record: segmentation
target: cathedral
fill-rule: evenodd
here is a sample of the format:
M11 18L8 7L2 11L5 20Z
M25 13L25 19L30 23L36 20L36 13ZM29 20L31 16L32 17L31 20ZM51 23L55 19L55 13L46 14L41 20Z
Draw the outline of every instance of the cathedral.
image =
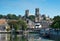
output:
M35 8L35 19L36 20L32 21L27 17L31 16L29 14L29 10L25 10L25 14L24 18L26 21L29 29L30 28L48 28L49 26L52 22L49 17L44 16L46 15L41 15L39 9L40 8ZM44 19L45 19L45 20L44 21Z

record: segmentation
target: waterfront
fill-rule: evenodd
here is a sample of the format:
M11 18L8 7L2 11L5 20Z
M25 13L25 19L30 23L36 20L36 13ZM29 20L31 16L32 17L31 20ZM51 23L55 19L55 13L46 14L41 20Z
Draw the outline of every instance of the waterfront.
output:
M29 34L27 38L26 37L22 37L22 35L10 34L0 34L0 41L51 41L53 40L45 39L42 38L38 35L40 34Z

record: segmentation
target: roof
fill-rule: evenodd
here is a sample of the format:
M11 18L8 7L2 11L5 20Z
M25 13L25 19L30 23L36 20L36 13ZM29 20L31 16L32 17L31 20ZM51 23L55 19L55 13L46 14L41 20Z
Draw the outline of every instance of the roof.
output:
M6 24L7 20L6 22L6 19L0 19L0 25L5 24Z

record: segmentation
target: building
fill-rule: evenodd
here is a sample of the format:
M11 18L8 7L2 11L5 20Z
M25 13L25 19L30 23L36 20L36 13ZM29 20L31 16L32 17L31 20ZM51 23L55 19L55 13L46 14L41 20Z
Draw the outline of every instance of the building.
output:
M48 17L45 15L41 15L40 12L39 8L35 8L35 21L31 21L28 17L29 17L29 10L25 10L25 14L24 18L26 21L29 29L30 28L48 28L49 26L52 22L49 17Z
M25 10L25 17L28 18L29 16L29 10Z
M0 32L2 32L6 31L6 29L10 28L8 24L7 25L7 20L5 19L0 19Z

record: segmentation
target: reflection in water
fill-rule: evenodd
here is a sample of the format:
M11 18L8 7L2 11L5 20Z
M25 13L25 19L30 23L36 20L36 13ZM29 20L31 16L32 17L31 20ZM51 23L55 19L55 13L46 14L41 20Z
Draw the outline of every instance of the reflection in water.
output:
M0 34L0 41L9 41L10 39L10 34Z
M54 40L45 39L39 36L41 35L38 34L29 34L28 38L29 36L28 41L52 41Z
M10 36L10 41L22 41L22 35L18 35L15 34L11 35Z
M28 37L25 37L21 35L11 34L0 34L0 41L51 41L53 40L44 39L40 37L39 38L39 34L29 34Z
M21 35L17 35L5 34L0 34L0 41L23 41L21 39Z

